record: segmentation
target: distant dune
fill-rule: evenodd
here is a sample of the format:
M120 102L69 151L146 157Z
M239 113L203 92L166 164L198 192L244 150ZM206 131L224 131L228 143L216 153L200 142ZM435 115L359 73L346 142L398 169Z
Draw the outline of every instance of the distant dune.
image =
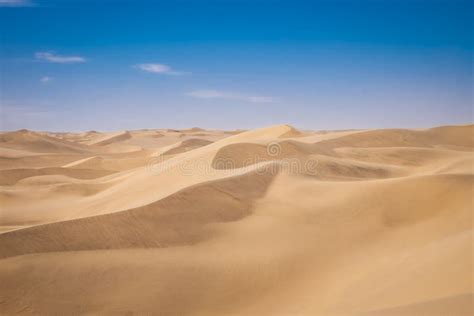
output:
M327 131L301 131L287 124L252 130L221 131L192 128L184 130L154 129L115 132L55 133L24 130L0 133L0 314L114 314L203 315L473 315L473 243L474 125L441 127L413 130L401 129Z
M90 149L82 145L46 135L44 135L34 132L26 130L21 130L14 132L9 132L0 134L0 145L4 148L11 149L16 149L40 153L75 153L88 152Z
M92 139L88 144L91 145L103 146L122 141L130 139L132 137L130 133L127 131L123 131L121 132L113 133L102 135L99 136Z

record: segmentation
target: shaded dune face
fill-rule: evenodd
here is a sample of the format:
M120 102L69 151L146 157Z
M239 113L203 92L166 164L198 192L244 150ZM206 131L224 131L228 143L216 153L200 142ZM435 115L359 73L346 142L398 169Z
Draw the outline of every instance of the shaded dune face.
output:
M130 139L132 137L130 133L131 132L125 131L123 132L115 133L110 135L106 135L102 137L93 138L88 144L90 145L101 146L105 146L114 143Z
M213 233L205 225L212 223L235 221L251 214L252 205L255 199L262 197L270 184L274 174L260 170L259 174L252 173L236 177L229 180L225 179L198 185L185 189L157 202L133 209L116 213L56 223L47 224L11 232L0 235L0 256L6 257L30 253L63 251L132 248L154 248L193 244L207 238Z
M164 155L174 155L182 153L198 148L208 145L212 143L213 142L208 140L202 139L197 139L193 138L180 142L178 146L172 148L161 154Z
M278 160L280 159L301 157L307 155L317 153L317 151L312 149L309 145L292 141L284 141L282 142L275 142L270 145L266 145L250 143L240 143L227 145L219 150L214 157L212 164L213 167L217 169L227 169L240 168L255 164L264 161ZM270 146L275 145L275 153L271 153L271 148Z
M196 128L181 130L142 130L111 133L39 133L27 131L0 134L0 314L133 314L238 316L245 315L472 315L472 257L474 165L474 126L448 126L421 130L389 129L385 130L301 132L286 124L248 131L213 131Z
M54 168L22 169L12 169L0 170L0 185L13 185L19 181L27 178L36 176L53 175L62 175L78 179L90 179L99 178L110 174L114 171L102 170L80 169Z

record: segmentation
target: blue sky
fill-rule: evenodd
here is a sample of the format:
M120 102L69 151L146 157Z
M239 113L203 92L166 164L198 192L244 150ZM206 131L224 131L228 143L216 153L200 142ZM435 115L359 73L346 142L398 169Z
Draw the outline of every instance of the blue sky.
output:
M258 0L184 1L0 0L1 56L1 113L0 130L10 130L24 128L39 130L109 130L151 128L180 128L196 126L221 129L250 128L286 123L306 129L335 129L401 127L426 127L448 124L472 123L473 72L472 0L340 0L286 1Z

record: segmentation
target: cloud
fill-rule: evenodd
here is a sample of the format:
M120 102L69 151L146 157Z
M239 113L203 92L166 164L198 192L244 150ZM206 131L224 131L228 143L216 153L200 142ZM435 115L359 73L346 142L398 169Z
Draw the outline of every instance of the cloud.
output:
M52 78L48 76L43 76L40 80L41 83L48 83L53 80L52 79Z
M52 52L36 52L35 55L36 58L42 60L53 63L82 63L86 62L86 59L80 56L63 56L57 55Z
M248 95L237 93L225 91L211 90L196 90L186 94L192 97L203 99L223 99L241 101L255 103L270 103L275 101L275 99L271 97L264 96L260 96Z
M34 6L34 4L29 0L0 0L0 7L27 7Z
M143 71L158 74L175 75L179 75L190 74L189 72L185 72L177 71L173 70L172 68L168 66L163 64L153 63L147 63L143 64L140 64L133 66Z

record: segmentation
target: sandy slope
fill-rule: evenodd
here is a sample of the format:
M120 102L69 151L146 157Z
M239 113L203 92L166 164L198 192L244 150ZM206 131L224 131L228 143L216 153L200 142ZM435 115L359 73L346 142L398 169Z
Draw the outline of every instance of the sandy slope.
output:
M0 314L142 313L169 315L470 315L474 312L472 304L473 199L474 167L474 126L449 126L423 130L381 130L301 132L285 124L251 131L225 132L193 128L185 130L144 130L113 133L39 133L24 131L0 134Z

